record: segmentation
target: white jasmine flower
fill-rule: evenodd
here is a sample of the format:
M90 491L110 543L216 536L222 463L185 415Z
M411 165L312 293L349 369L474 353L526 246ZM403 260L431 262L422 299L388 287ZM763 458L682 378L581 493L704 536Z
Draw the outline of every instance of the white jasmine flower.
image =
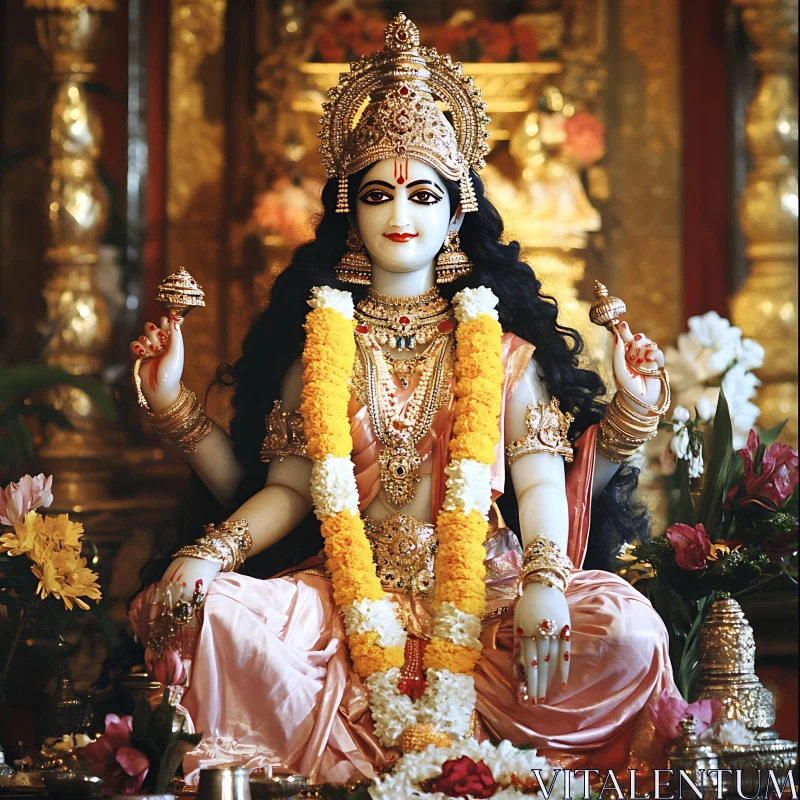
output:
M438 606L432 635L478 651L482 651L482 645L479 639L482 629L481 620L477 616L463 612L450 601L445 601Z
M455 511L462 510L467 513L473 510L479 511L484 518L488 520L488 515L491 505L491 466L467 459L450 462L444 469L447 476L447 488L443 507L445 511Z
M674 434L670 444L670 450L677 459L688 459L690 448L690 439L688 429L682 424L677 426L673 426Z
M458 738L465 738L470 730L471 714L477 700L472 676L453 673L447 670L428 668L426 675L427 684L421 702L419 722L432 724L435 728Z
M392 603L388 598L381 598L376 600L366 599L357 600L353 604L342 607L347 636L357 633L377 632L379 636L377 643L380 647L387 647L394 646L405 647L406 633L402 628L396 617Z
M688 463L689 461L688 468L689 478L698 478L702 476L704 469L702 446L695 448L691 448L691 452L689 454Z
M457 293L453 298L454 313L459 323L475 319L482 314L487 314L497 321L498 317L495 308L498 302L497 298L489 288L481 286L476 288L466 288Z
M712 420L716 412L716 407L719 394L717 389L707 389L696 401L695 406L698 416L702 422L707 422Z
M691 416L689 409L680 405L674 408L671 422L673 423L673 430L676 430L676 426L679 427L685 425L685 423L689 421Z
M350 292L339 290L326 286L318 286L311 289L311 299L307 302L311 307L320 309L327 308L331 308L337 311L351 321L354 316L354 306L352 296Z
M316 516L320 519L345 511L349 511L354 515L358 513L359 497L352 462L349 458L329 456L322 461L316 462L312 465L311 487L311 493Z

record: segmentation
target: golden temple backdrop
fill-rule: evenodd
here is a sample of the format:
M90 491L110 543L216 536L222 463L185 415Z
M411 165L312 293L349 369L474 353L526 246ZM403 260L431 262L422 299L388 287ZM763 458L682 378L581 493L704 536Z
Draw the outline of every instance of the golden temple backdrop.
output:
M37 360L106 379L114 387L121 413L115 423L101 420L81 392L63 392L50 398L77 426L50 440L40 455L60 486L55 505L78 516L99 542L118 623L124 619L126 600L139 584L135 572L152 550L169 547L171 510L183 490L186 470L143 426L130 389L127 344L157 310L151 299L159 279L185 265L205 290L206 306L186 319L186 383L200 393L213 379L219 363L234 360L251 319L268 300L269 286L308 232L323 178L315 137L324 93L353 56L379 45L385 19L402 9L419 24L423 40L462 59L486 98L494 138L484 177L488 192L568 322L587 336L587 357L599 365L611 342L587 321L592 284L598 278L627 301L630 322L667 347L686 329L687 309L706 311L714 305L691 295L706 278L686 271L687 149L702 120L685 117L687 87L710 78L687 72L686 39L693 15L715 6L724 25L740 31L737 71L751 82L737 85L729 144L735 174L727 188L732 234L727 279L732 320L767 350L758 397L763 428L788 417L784 441L797 443L797 3L789 0L503 0L314 3L283 0L5 0L0 11L3 36L0 198L0 365ZM211 414L224 423L230 397L218 390L207 399ZM653 478L644 483L656 521L666 498ZM695 188L704 176L690 173Z

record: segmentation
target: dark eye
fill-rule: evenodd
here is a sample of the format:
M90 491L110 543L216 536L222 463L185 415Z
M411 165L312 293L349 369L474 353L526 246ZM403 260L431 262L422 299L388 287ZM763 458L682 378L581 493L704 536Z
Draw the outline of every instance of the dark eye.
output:
M428 190L422 190L411 196L413 201L423 204L435 204L442 198Z
M385 191L374 189L362 195L359 199L363 202L370 204L378 204L393 199Z

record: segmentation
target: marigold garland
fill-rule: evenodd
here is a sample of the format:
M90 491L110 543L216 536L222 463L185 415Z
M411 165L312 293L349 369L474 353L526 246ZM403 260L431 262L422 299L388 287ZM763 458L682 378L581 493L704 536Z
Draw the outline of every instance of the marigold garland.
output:
M312 290L312 310L307 316L301 408L308 445L307 453L315 464L312 473L312 494L325 543L326 562L331 573L335 601L347 618L362 617L356 628L348 628L350 653L356 673L368 682L376 731L384 744L394 746L407 725L437 719L442 731L458 738L469 735L475 696L471 675L480 656L480 642L474 638L461 639L472 647L435 635L426 649L423 667L434 671L422 699L414 702L399 693L397 684L404 659L404 633L391 610L377 574L361 516L347 509L357 508L357 493L341 460L350 457L352 446L348 409L350 397L349 381L355 356L353 306L350 294L322 286ZM456 402L446 503L437 520L439 547L435 561L436 605L446 604L477 630L485 609L484 542L489 524L485 512L491 501L490 473L482 466L494 464L498 443L503 377L500 327L494 307L498 301L487 288L462 290L453 300L459 325L456 334ZM439 632L446 630L447 613L443 612Z

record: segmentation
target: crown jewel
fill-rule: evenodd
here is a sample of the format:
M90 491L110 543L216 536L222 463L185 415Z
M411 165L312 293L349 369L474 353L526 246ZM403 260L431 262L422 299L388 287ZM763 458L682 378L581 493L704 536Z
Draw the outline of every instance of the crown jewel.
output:
M320 136L323 162L329 177L340 177L337 211L348 212L347 177L373 163L386 158L414 158L435 169L448 179L460 181L463 211L477 210L468 169L480 170L485 164L484 157L488 151L486 106L471 77L463 75L461 64L453 62L449 55L439 55L435 49L420 46L418 28L401 12L386 27L384 48L351 64L351 72L339 74L339 84L328 91L329 99L323 106ZM436 100L442 101L452 115L452 125L438 106Z

